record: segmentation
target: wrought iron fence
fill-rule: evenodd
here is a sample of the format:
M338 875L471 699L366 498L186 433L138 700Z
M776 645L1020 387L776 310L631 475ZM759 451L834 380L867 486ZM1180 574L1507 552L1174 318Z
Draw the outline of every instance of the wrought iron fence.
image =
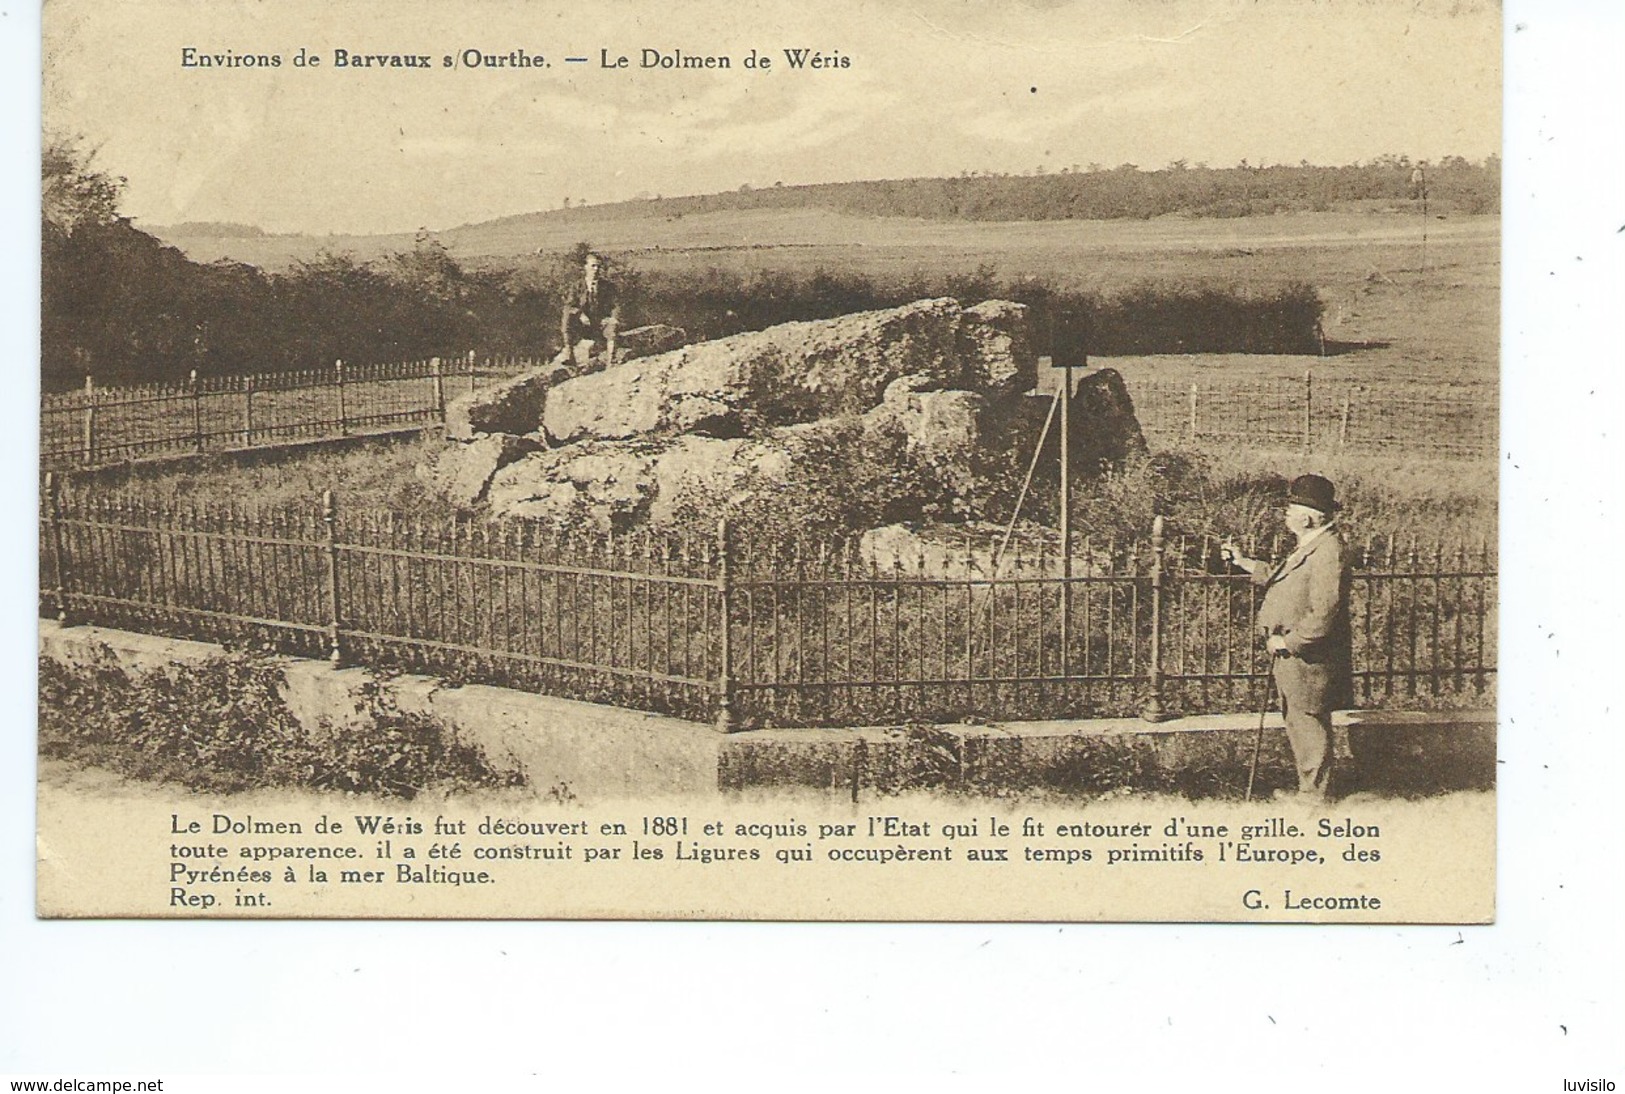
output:
M253 448L422 428L442 423L447 399L541 363L518 357L477 357L471 352L465 356L357 366L339 361L328 369L198 378L195 371L187 382L100 389L89 379L82 390L41 396L41 462L47 468L96 467L149 457Z
M330 497L299 510L157 506L127 497L64 490L48 475L41 525L42 612L67 620L240 644L513 687L742 726L1133 716L1256 710L1269 692L1254 634L1257 593L1245 576L1226 574L1210 538L1161 536L1076 544L1069 563L1042 546L997 558L987 544L880 558L851 542L814 547L733 541L724 525L716 537L551 533L528 523L424 522L341 508ZM1357 539L1352 601L1359 706L1452 707L1482 703L1495 678L1496 561L1489 545L1428 545L1375 534Z

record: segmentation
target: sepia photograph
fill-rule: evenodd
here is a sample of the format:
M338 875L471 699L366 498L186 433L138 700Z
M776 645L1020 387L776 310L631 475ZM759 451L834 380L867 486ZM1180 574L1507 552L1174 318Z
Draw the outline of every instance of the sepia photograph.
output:
M1392 0L607 3L57 0L1 12L8 350L30 372L0 443L15 592L0 819L0 1086L61 1091L545 1089L565 1085L1036 1078L1162 1090L1287 1079L1321 1088L1614 1090L1621 1076L1618 809L1597 780L1621 759L1611 696L1621 582L1597 549L1617 541L1619 247L1618 18L1593 5Z
M278 5L245 22L177 5L64 0L44 11L39 556L39 909L43 915L613 917L1485 922L1494 916L1498 558L1501 20L1495 6L1060 6L721 12L672 28L625 6L577 19L493 6L476 33L431 4L391 10Z

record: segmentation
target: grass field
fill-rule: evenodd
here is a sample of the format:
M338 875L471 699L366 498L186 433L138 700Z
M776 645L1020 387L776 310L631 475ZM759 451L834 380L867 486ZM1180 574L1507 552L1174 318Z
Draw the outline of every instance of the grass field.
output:
M1317 368L1364 382L1462 386L1493 394L1498 383L1499 216L1468 216L1424 222L1414 214L1380 210L1287 214L1253 218L980 223L853 217L818 211L713 213L661 219L633 216L625 207L606 207L449 230L438 237L460 262L527 268L584 240L634 269L660 274L717 268L732 272L841 270L877 277L966 274L987 268L999 279L1041 278L1060 288L1085 289L1109 295L1140 282L1179 283L1266 289L1302 280L1316 287L1327 305L1325 331L1333 355L1317 361ZM277 270L326 250L371 258L412 247L408 236L342 237L276 236L244 239L168 239L197 261L230 258ZM1130 367L1177 379L1196 368L1244 376L1302 375L1299 362L1229 357L1199 361L1136 360Z

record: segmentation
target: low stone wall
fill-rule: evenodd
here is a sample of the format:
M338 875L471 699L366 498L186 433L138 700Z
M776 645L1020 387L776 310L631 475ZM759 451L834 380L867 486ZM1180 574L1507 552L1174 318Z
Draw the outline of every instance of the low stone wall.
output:
M377 681L402 710L432 713L503 769L522 769L540 794L560 787L579 797L668 795L791 786L853 796L916 789L997 792L1025 789L1097 792L1165 791L1195 796L1238 796L1244 790L1258 732L1257 715L1213 715L1152 724L1132 719L883 728L759 730L725 735L708 726L647 713L480 685L452 687L425 675L380 677L364 668L334 668L325 662L283 657L287 704L312 729L325 720L339 730L362 719L364 687ZM1491 712L1424 713L1383 711L1342 713L1337 719L1337 748L1356 790L1405 795L1494 786L1497 725ZM40 654L71 665L112 659L128 673L160 672L174 665L198 664L223 652L218 646L95 627L68 627L41 621ZM1278 714L1265 720L1255 795L1292 784L1291 762Z

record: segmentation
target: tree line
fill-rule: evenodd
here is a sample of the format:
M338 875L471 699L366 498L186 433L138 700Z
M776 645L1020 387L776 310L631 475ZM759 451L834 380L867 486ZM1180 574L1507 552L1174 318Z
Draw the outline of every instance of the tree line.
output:
M49 392L77 387L88 374L103 384L182 380L194 369L200 376L322 368L339 359L359 365L465 352L543 354L557 348L559 307L575 285L584 244L541 263L469 269L425 231L412 248L372 262L330 252L276 274L229 260L200 264L133 226L118 210L124 180L94 169L72 140L49 141L42 160L42 387ZM1314 351L1322 306L1312 286L1253 291L1143 282L1106 296L1060 291L1040 281L1000 282L990 271L881 279L850 271L740 273L711 268L664 274L625 267L611 271L628 303L622 326L661 321L684 329L692 339L712 338L792 320L815 319L937 296L953 296L968 304L1000 296L1034 306L1048 347L1055 353L1254 352L1293 353ZM938 188L1032 184L1040 179L929 180L812 188L876 204L869 212L907 210ZM691 201L751 198L738 193Z
M1147 219L1160 216L1233 217L1307 211L1326 211L1363 203L1429 203L1431 213L1492 214L1500 209L1500 159L1492 155L1477 164L1455 155L1430 164L1390 154L1364 164L1338 166L1294 165L1211 167L1178 161L1156 170L1143 170L1137 165L1037 170L1030 174L967 173L958 177L901 179L795 186L749 187L718 194L660 200L659 211L672 215L730 210L822 208L853 215L996 221L1092 219Z
M101 384L183 379L194 369L201 375L303 369L329 365L338 357L354 363L404 360L476 347L493 352L533 350L554 330L568 270L536 272L467 270L425 233L412 249L370 264L342 254L325 254L277 274L232 261L199 264L132 225L117 211L123 180L93 169L72 142L50 142L43 155L42 278L42 385L46 391L78 386L90 374Z

